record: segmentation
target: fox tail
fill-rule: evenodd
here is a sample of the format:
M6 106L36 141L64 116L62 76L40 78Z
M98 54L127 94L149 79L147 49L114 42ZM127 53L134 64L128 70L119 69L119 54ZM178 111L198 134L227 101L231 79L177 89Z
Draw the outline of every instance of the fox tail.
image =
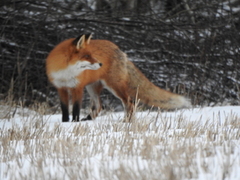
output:
M167 91L156 86L145 77L141 72L141 71L136 68L130 67L131 71L129 74L129 85L132 92L131 94L134 99L136 95L136 93L139 100L145 104L150 105L148 106L153 106L168 110L172 110L176 109L192 107L190 101L186 98L180 95ZM129 62L128 66L134 66L134 64L130 63Z

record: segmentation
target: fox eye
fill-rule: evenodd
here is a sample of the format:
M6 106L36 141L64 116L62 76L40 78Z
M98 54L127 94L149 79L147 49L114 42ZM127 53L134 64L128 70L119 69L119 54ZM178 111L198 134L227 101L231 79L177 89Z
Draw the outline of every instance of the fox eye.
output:
M84 55L84 58L88 59L89 57L90 59L90 55Z

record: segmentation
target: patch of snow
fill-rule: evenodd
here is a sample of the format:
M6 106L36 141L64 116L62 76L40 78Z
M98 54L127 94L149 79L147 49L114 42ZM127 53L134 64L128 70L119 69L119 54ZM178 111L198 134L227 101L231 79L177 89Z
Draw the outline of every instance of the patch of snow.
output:
M210 107L186 109L172 112L156 112L146 111L136 113L136 117L137 123L125 123L121 122L124 116L124 112L114 112L98 117L93 121L88 121L76 123L70 122L66 123L62 123L60 114L42 116L35 112L22 108L17 109L15 115L7 119L0 119L0 126L2 137L0 149L1 156L0 160L0 179L6 180L11 179L104 179L121 179L125 173L126 177L140 177L144 178L151 177L163 177L167 180L171 174L178 177L178 179L193 179L197 180L216 179L222 179L235 180L240 179L240 157L239 138L240 130L237 128L240 121L240 106L226 106L224 107ZM12 140L8 139L4 139L11 131L19 134L19 141L15 134ZM185 177L186 168L191 172L196 172L190 178ZM178 155L180 157L174 157L175 150L181 150ZM187 160L190 165L185 165L183 160ZM47 139L45 133L53 138ZM88 131L81 135L84 129ZM202 132L197 135L194 133L199 133L199 128ZM179 147L185 147L186 149L179 149ZM70 148L75 146L75 150ZM30 147L32 152L28 152ZM192 150L192 154L187 154ZM131 152L129 149L135 149ZM143 151L143 147L147 149ZM176 163L173 159L177 159Z

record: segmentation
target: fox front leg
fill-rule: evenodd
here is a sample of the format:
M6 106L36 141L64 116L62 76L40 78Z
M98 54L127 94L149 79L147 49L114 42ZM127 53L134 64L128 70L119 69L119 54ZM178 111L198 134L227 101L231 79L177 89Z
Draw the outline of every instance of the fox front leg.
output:
M80 112L81 105L83 92L83 88L77 88L79 89L74 89L71 91L72 97L73 106L72 113L72 121L75 122L79 122Z
M68 122L69 120L69 110L68 108L69 98L67 90L62 88L63 89L59 89L58 92L60 99L61 106L62 116L62 122Z

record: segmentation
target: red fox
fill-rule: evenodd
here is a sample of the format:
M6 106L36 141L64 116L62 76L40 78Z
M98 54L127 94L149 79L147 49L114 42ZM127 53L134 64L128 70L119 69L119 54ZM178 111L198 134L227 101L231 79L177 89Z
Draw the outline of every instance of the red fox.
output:
M104 87L107 89L120 99L125 109L127 119L131 121L136 95L141 102L150 106L153 106L169 110L174 109L188 107L190 106L190 102L184 97L164 90L156 86L148 80L132 62L128 60L127 56L112 42L105 40L91 40L91 34L88 34L79 36L79 37L66 40L57 45L49 54L46 60L46 72L50 82L57 88L61 103L62 117L63 122L69 122L69 112L68 108L69 104L69 98L71 97L73 105L72 116L72 121L79 121L80 107L85 86L90 96L92 105L90 114L82 120L90 120L96 118L102 107L100 99L100 94Z

